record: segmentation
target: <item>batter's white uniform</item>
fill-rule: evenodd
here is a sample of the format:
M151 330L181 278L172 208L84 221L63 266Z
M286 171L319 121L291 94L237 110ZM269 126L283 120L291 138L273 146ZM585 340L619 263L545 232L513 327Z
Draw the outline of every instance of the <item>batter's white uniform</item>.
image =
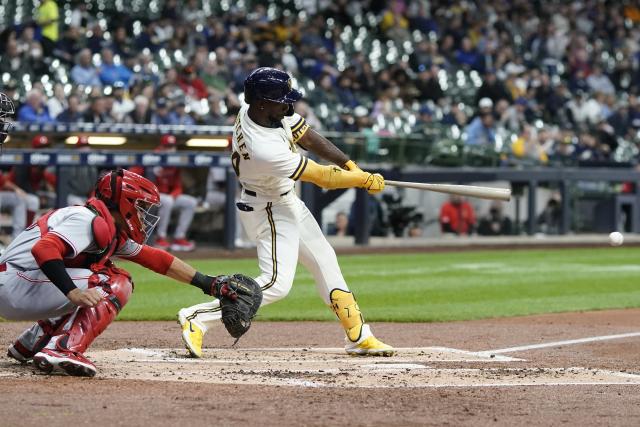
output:
M258 125L248 115L248 105L244 105L237 116L232 143L232 164L243 188L238 206L240 219L249 238L256 243L261 274L255 279L263 289L263 305L269 304L287 296L293 283L298 259L313 274L317 289L325 303L330 306L330 293L334 288L349 291L338 264L335 252L326 239L313 215L295 193L294 186L306 167L307 158L297 151L296 143L309 128L305 120L297 113L283 119L279 128L269 128ZM219 322L221 316L219 302L215 301L181 309L180 316L195 323L205 331L212 325ZM371 336L370 328L366 324L362 330L361 341Z

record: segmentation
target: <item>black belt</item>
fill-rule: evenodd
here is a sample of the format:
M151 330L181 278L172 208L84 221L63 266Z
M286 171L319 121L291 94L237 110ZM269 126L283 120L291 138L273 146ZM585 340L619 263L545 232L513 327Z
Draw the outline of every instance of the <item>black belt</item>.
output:
M257 197L257 193L253 191L245 189L242 190L248 195L253 197ZM280 197L282 197L288 194L291 190L289 190L285 192L281 194L280 193Z

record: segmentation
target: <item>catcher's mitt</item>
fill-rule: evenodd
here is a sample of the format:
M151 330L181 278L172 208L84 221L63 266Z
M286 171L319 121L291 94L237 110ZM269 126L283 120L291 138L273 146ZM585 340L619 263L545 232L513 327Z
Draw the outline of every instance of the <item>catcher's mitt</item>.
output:
M213 285L213 294L220 300L220 304L222 317L221 319L230 335L235 338L239 338L249 330L252 319L255 315L262 301L262 291L258 283L251 278L242 274L235 274L231 276L217 276Z

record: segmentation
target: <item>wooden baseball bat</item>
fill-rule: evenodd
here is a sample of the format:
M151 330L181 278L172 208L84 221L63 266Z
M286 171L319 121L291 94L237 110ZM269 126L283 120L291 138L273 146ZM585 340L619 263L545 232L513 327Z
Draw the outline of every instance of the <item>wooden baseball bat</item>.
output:
M441 184L408 182L385 180L385 184L398 187L411 188L450 194L473 197L492 200L510 201L511 197L511 189L463 185Z

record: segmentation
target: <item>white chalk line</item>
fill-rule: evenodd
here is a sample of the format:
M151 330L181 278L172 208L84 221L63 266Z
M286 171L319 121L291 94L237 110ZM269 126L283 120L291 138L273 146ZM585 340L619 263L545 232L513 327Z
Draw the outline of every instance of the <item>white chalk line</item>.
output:
M492 355L496 355L504 353L509 353L525 351L537 349L563 346L610 340L636 337L640 336L640 332L632 332L632 333L598 336L576 339L559 341L527 345L518 346L506 348L476 352L475 354L483 356Z

